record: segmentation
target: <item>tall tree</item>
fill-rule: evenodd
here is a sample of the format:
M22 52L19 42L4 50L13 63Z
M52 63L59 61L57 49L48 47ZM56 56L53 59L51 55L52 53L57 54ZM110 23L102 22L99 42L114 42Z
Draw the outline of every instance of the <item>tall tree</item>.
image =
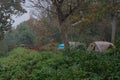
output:
M4 32L10 30L11 26L11 25L13 21L11 18L11 17L13 14L17 14L22 12L26 12L25 11L21 6L21 4L25 2L25 0L0 0L0 20L1 18L0 23L0 38L1 40L4 36Z
M104 21L105 20L109 21L111 28L112 32L111 30L111 42L115 43L113 42L115 42L116 32L117 24L117 20L120 15L120 0L90 0L92 1L88 0L89 2L88 7L85 8L87 9L83 11L84 15L84 19L87 23L87 21L90 22L88 21L93 22L95 23L93 24L97 24L94 22L98 21L101 22L99 21ZM86 13L87 11L87 15Z
M115 37L116 37L117 15L118 15L117 13L118 13L119 10L120 10L120 8L117 7L120 6L120 3L119 3L120 1L118 3L118 0L112 0L111 4L112 3L112 8L113 10L112 10L113 12L111 13L112 21L111 24L112 24L111 42L113 42L114 43L115 42ZM119 5L118 5L119 4Z
M103 11L102 14L100 13L100 15L103 15L105 16L102 16L102 20L103 19L107 17L109 17L109 19L111 22L110 21L111 25L111 31L112 29L111 34L111 42L113 42L114 44L116 35L117 21L118 17L120 14L120 1L118 0L109 0L101 1L97 0L103 4L101 7L102 11ZM99 12L101 11L97 11Z
M33 4L33 6L38 8L42 8L48 11L56 14L57 16L57 18L59 22L59 27L61 31L61 32L63 35L62 34L63 40L63 41L67 47L68 43L68 38L67 27L66 22L68 18L68 16L69 18L71 14L78 8L80 8L78 7L82 4L82 0L38 0L36 1L30 0Z
M55 36L58 32L58 30L57 25L58 27L57 21L54 21L57 19L49 19L51 18L48 18L52 16L47 17L49 16L41 16L43 17L39 20L35 19L31 17L26 23L28 24L31 30L36 36L36 40L35 40L37 44L36 45L38 46L48 44L50 39L53 38L57 39L56 38L56 36Z
M77 10L79 11L77 11L81 17L79 18L85 22L89 22L93 21L93 22L97 20L101 20L108 19L108 21L112 21L109 23L112 23L111 28L112 26L111 37L111 41L114 42L115 38L116 24L117 26L116 22L118 14L120 11L119 6L120 8L120 1L118 0L36 0L36 2L32 0L31 2L34 4L33 6L38 8L39 9L41 8L53 13L55 13L57 16L57 18L59 22L59 26L61 31L63 35L63 40L65 41L63 41L67 46L68 42L68 25L66 23L67 19ZM81 22L80 20L77 22Z
M34 46L34 42L35 36L33 32L32 32L27 24L23 22L24 23L22 23L17 27L15 31L16 31L15 36L17 43L17 45L19 45L23 44L27 46Z

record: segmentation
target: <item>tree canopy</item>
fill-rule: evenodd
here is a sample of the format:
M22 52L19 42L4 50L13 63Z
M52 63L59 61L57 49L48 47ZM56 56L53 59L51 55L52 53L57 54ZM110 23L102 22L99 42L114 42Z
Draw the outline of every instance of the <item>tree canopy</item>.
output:
M6 31L10 30L11 26L11 25L13 21L11 18L12 15L15 14L20 14L21 12L25 12L25 8L24 10L21 5L26 1L24 0L0 0L0 20L1 18L0 23L0 38L1 40L4 36L5 31Z

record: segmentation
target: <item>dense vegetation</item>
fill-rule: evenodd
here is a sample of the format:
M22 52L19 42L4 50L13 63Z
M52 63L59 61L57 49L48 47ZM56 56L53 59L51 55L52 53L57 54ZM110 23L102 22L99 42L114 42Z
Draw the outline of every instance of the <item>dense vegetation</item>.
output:
M46 52L48 51L41 52L37 52L29 49L21 48L16 48L9 53L9 56L5 57L0 59L0 80L120 80L120 53L107 53L109 52L103 53L89 52L79 49L67 49L61 52Z
M11 28L12 22L13 24L12 15L20 15L20 14L25 12L25 8L24 10L22 6L21 8L21 4L23 4L25 0L3 0L5 1L1 0L0 3L0 40L4 38L4 36L5 32L10 30Z
M120 26L120 11L120 0L9 0L0 1L0 19L1 17L0 26L0 80L120 80ZM85 44L85 49L89 43L96 41L108 41L114 43L116 47L105 52L99 53L101 52L89 52L82 48L78 49L72 49L68 46L69 41L78 42ZM27 3L27 7L32 8L33 12L30 10L31 16L29 20L22 23L15 28L11 28L12 22L13 24L12 15L24 13L26 11L20 5L24 6L26 1L30 1ZM59 43L64 43L66 49L59 51L57 49ZM34 15L38 19L34 19ZM47 5L43 5L43 3L46 4Z

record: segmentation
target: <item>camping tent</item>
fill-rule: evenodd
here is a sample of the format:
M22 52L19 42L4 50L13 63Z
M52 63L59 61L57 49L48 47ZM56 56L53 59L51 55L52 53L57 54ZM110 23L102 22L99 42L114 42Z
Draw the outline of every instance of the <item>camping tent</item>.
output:
M104 41L96 41L92 43L91 42L88 48L86 49L89 51L93 51L91 50L96 51L103 52L110 48L114 48L115 47L112 43Z

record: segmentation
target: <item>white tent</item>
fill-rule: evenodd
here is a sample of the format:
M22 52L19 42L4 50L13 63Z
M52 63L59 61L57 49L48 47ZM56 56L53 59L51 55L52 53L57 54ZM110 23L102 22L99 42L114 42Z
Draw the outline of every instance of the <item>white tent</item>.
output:
M112 45L114 44L109 42L103 41L96 41L92 43L91 42L88 48L86 49L89 51L93 51L91 50L96 51L103 52L110 48L114 48L116 46Z
M73 42L69 41L69 46L75 48L76 47L85 46L85 44L78 42Z

